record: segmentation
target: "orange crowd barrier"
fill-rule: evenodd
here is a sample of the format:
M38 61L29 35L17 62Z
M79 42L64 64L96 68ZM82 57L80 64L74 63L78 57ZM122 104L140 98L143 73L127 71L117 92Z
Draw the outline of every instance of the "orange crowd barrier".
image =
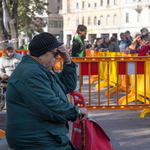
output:
M80 88L79 90L82 94L81 81L81 76L85 75L89 77L89 81L88 86L89 84L89 89L88 94L89 92L87 109L90 110L99 110L128 109L148 109L150 106L146 99L146 96L150 97L146 92L146 88L148 83L146 83L146 80L150 82L149 77L150 76L146 76L147 70L146 72L146 68L150 68L146 65L150 64L150 57L139 57L127 56L123 56L121 57L94 57L96 58L90 57L83 58L75 57L77 58L72 58L73 61L79 64L79 72ZM97 104L92 104L91 93L91 75L97 75L98 77L98 81L100 80L100 62L105 63L106 63L107 69L106 67L107 85L107 91L108 93L107 100L104 104L100 96L100 86L101 82L98 82L98 92ZM139 82L138 80L138 76L144 76L143 81L143 89L141 90L143 93L143 104L137 104L138 98L139 97L135 96L135 103L129 104L129 99L128 95L130 91L129 90L130 88L133 92L133 86L135 86L136 87L134 93L138 94L137 88L138 88L137 84L133 84L133 82L131 83L130 77L135 80L135 83ZM109 88L110 90L110 83L109 81L111 76L110 75L110 68L111 64L113 67L113 63L115 63L116 69L116 79L117 85L116 83L117 88L116 93L116 101L112 102L110 102L110 96L109 98L110 93ZM121 76L123 76L124 88L126 96L125 101L127 103L123 104L119 103L119 89L120 83L119 78L120 80ZM62 59L60 59L59 62L62 63ZM130 68L130 63L132 68L134 69ZM133 74L129 73L133 71ZM142 66L146 66L142 68ZM132 77L135 76L135 78Z
M5 135L5 131L4 131L0 129L0 137L6 136Z

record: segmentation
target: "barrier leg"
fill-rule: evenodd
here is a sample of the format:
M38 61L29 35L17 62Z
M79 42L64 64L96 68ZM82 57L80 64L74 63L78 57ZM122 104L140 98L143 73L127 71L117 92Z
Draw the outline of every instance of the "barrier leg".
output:
M110 93L116 90L117 88L117 86L115 86L109 89L109 93ZM108 91L106 91L105 95L108 95Z
M138 100L144 103L144 97L143 97L139 95L137 96L137 100ZM128 103L135 101L135 96L132 97L128 99ZM122 105L126 105L126 101L125 99L122 103ZM149 104L149 100L146 100L146 104Z
M118 102L118 104L120 104L124 101L126 101L126 96L124 96L120 98ZM135 93L134 92L130 92L128 95L128 98L132 98L133 96L135 100ZM130 99L128 99L128 100L129 100Z
M107 79L103 80L105 81L101 81L100 86L100 90L105 87L107 86ZM114 83L110 81L109 80L109 85L114 86L115 86L115 83ZM98 88L98 82L97 85L96 84L95 88Z
M150 112L150 109L145 109L141 112L140 117L145 117L145 114L149 112Z
M105 80L100 82L100 90L104 87L108 86L107 85L107 79L105 79ZM95 88L98 88L98 84L96 84Z
M6 136L5 135L5 131L4 131L0 129L0 137Z
M98 76L97 75L93 75L91 78L91 84L94 84L94 82L98 81Z
M114 90L114 91L110 93L109 97L112 98L115 93L116 95L117 91L117 90ZM122 91L122 87L121 87L118 89L118 92Z

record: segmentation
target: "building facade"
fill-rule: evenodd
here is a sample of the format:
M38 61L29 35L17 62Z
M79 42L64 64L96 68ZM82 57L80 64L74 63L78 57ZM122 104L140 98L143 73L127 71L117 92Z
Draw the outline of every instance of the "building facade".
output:
M93 42L95 38L105 36L103 35L107 35L110 37L113 35L118 36L116 37L120 39L120 33L128 30L130 31L132 36L134 37L136 33L140 33L140 29L144 27L148 28L150 32L150 0L63 0L63 4L61 13L63 16L63 23L64 43L67 44L71 44L72 38L74 37L78 24L83 24L87 26L87 38L91 43Z
M118 36L118 33L120 33L120 27L121 9L120 11L121 4L119 0L71 0L63 0L63 6L62 10L64 27L63 29L64 35L64 43L67 44L71 44L72 39L76 31L78 24L83 24L87 26L87 38L91 43L98 37L102 37L100 36L108 35L110 38L113 34L114 35Z
M59 14L60 10L62 10L62 0L48 0L49 4L48 9L51 13L48 17L48 32L52 34L58 38L56 39L59 39L59 35L60 35L63 29L63 18L61 14Z
M130 31L132 36L134 37L137 33L140 33L141 28L145 27L146 29L147 27L150 32L150 0L120 0L122 1L121 6L121 13L122 15L120 21L121 19L121 30L124 31L128 30Z

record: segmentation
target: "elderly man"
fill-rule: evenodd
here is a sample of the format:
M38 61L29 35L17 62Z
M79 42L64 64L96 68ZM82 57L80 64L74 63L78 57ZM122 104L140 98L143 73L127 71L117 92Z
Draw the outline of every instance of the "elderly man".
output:
M4 49L6 54L1 57L0 58L0 78L6 79L10 78L9 77L12 73L16 67L20 62L22 59L22 55L19 54L14 51L14 47L13 43L5 43L5 45Z

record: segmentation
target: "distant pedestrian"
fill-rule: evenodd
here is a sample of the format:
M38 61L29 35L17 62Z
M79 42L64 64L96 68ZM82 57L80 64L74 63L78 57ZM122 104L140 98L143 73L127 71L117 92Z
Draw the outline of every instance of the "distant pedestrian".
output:
M98 49L96 50L101 51L105 49L109 49L108 48L110 44L109 37L107 36L105 37L104 38L104 39L101 45L96 48Z
M126 48L131 45L131 41L126 38L124 33L120 33L121 42L120 40L119 44L120 52L122 52L126 51Z
M87 40L86 43L86 49L90 49L92 47L90 43L89 44L89 40Z
M94 48L94 49L98 49L96 48L99 47L103 42L103 38L97 38L96 41Z
M139 31L141 31L141 35L146 35L147 34L148 36L149 32L147 28L143 28Z
M87 32L86 34L87 30L87 27L83 25L78 25L77 29L77 33L73 39L72 52L72 57L85 57L86 55L86 42L83 40L87 38L86 37Z

